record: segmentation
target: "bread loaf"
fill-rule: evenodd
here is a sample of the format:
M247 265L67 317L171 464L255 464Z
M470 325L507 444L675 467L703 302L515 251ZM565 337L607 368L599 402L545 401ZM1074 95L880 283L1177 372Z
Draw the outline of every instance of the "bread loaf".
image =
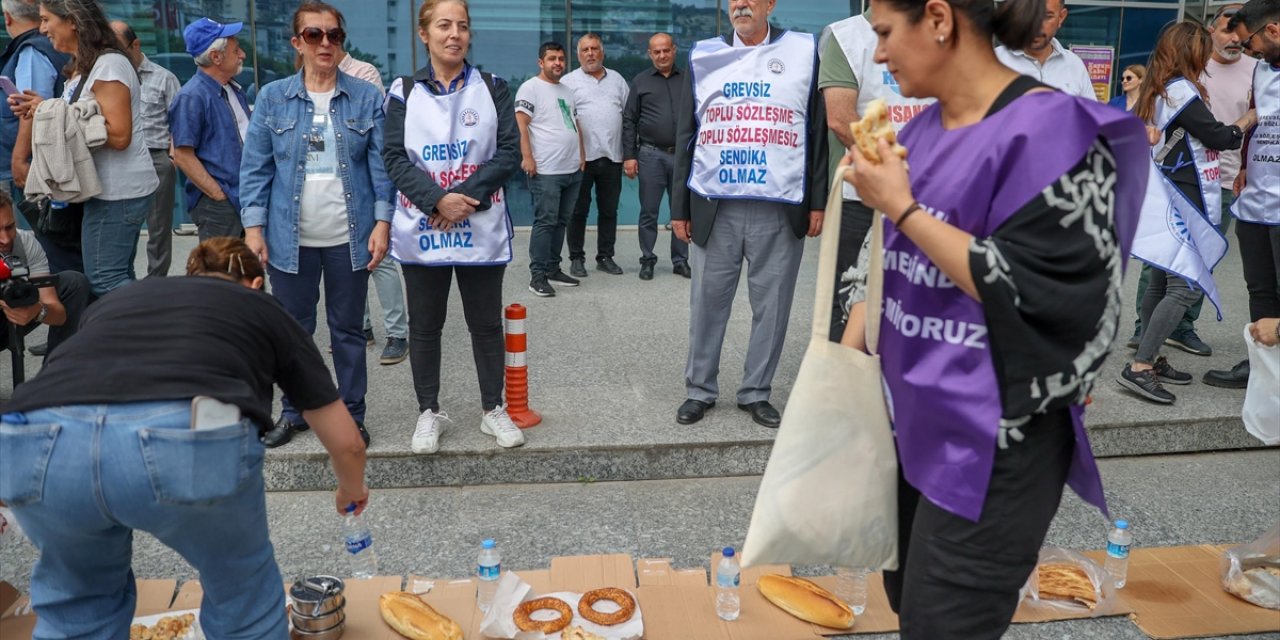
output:
M792 615L802 620L834 629L852 629L855 622L855 615L851 608L831 593L811 582L800 578L776 575L767 575L760 578L757 586L762 595L772 603Z
M414 594L406 592L390 592L382 595L379 602L379 609L384 621L399 634L411 640L463 640L463 632L459 625L452 620L440 614Z

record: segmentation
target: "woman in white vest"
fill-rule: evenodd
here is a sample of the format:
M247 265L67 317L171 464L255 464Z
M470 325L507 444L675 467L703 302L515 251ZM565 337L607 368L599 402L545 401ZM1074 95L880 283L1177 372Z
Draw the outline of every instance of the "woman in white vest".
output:
M420 414L410 443L415 454L435 453L446 414L440 410L441 338L451 283L456 274L478 374L482 405L481 432L494 436L501 447L519 447L525 439L507 412L503 399L505 348L502 321L502 287L505 268L512 258L512 229L502 186L519 167L520 145L513 100L506 83L472 67L465 58L472 37L466 0L425 0L419 12L419 35L428 50L430 61L411 78L397 78L388 93L384 162L397 192L390 254L403 265L409 312L411 366Z
M1252 121L1252 111L1230 126L1221 123L1210 113L1200 81L1212 47L1208 32L1199 24L1184 21L1168 28L1155 45L1134 114L1162 132L1162 140L1153 148L1165 194L1152 187L1133 249L1134 255L1153 267L1151 279L1141 304L1142 337L1135 357L1119 374L1116 382L1143 398L1168 405L1177 399L1163 384L1190 384L1193 375L1176 369L1158 352L1187 309L1203 291L1215 306L1219 305L1211 271L1226 252L1226 241L1217 229L1222 206L1218 159L1219 151L1240 148L1244 129ZM1171 205L1152 207L1152 200L1165 195Z

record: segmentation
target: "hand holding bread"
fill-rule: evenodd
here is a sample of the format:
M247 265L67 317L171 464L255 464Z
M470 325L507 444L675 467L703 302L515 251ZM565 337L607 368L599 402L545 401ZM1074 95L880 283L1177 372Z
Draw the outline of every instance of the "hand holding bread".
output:
M911 195L906 158L908 150L898 143L896 134L888 116L888 108L884 101L877 99L869 104L861 120L849 125L856 145L840 162L841 167L851 166L853 170L844 174L845 180L857 189L858 199L868 206L891 215L897 215L915 200Z

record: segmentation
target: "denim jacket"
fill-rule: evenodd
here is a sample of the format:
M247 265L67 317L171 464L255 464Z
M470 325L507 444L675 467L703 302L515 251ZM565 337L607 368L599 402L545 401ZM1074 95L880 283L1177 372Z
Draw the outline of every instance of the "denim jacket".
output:
M313 106L300 73L266 85L259 94L245 141L240 173L241 218L244 227L263 226L271 266L287 273L297 273L299 262L299 224L309 126ZM367 245L376 221L392 221L392 187L381 158L384 118L382 93L372 84L338 72L336 91L330 103L341 182L347 205L350 253L353 271L365 268L372 258Z

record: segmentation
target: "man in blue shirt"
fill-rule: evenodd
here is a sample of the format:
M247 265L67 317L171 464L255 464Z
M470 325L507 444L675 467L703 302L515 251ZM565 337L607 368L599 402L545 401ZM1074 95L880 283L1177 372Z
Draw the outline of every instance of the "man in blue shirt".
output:
M240 221L239 182L240 160L249 121L249 109L245 95L233 78L241 71L245 55L236 38L243 23L222 24L203 17L183 30L186 49L194 58L198 71L180 90L169 108L169 120L172 137L174 163L187 177L186 204L190 217L197 226L200 240L222 236L241 237L244 231Z
M33 0L3 0L3 13L6 30L11 39L0 56L0 74L10 79L20 91L33 90L45 99L61 93L63 81L59 71L68 59L66 55L55 51L47 37L39 33L40 19L37 2ZM6 103L0 107L0 159L0 186L17 201L22 199L22 193L14 186L10 152L15 146L20 122Z

